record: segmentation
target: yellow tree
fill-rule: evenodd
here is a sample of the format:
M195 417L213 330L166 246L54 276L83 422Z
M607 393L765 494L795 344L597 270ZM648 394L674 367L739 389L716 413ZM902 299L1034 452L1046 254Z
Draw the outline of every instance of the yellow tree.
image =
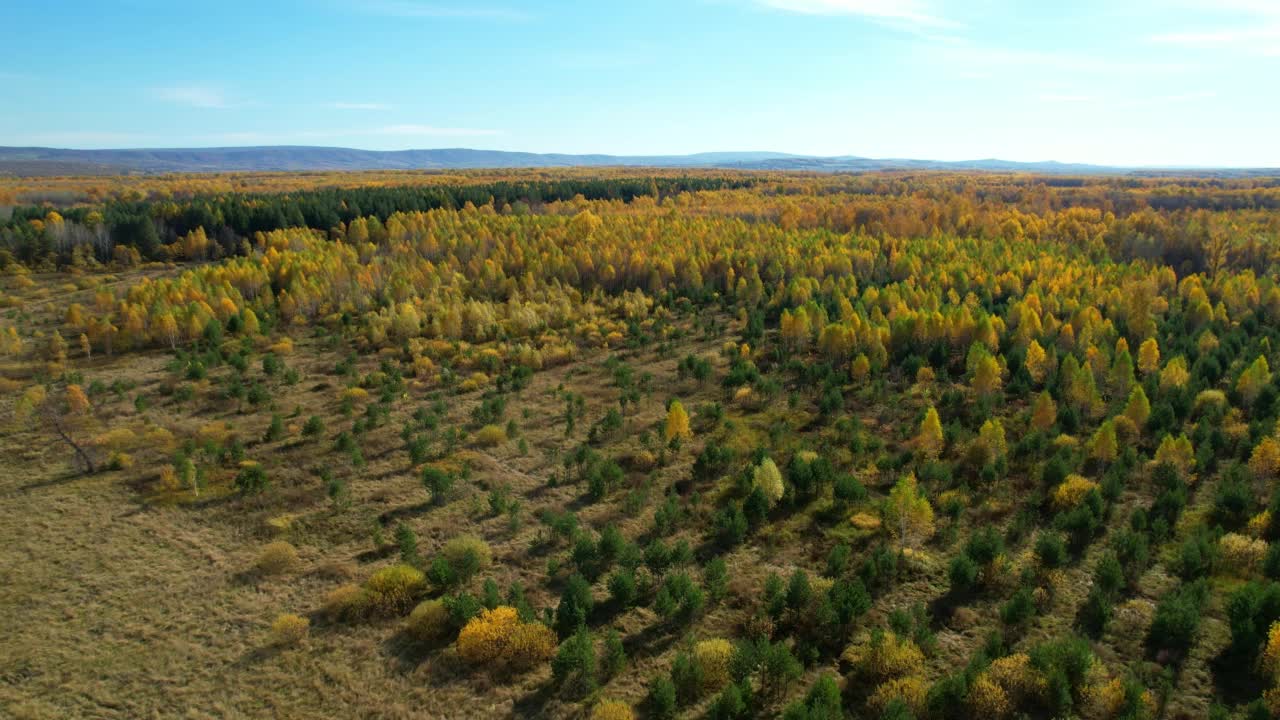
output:
M171 349L176 349L177 342L179 338L179 330L177 322L172 312L166 311L159 316L156 322L157 333L161 339L169 344Z
M766 457L756 468L753 475L754 483L759 486L771 505L777 503L783 496L785 490L781 472L772 458Z
M257 336L260 332L260 323L258 318L252 309L246 308L243 312L243 325L245 334L252 336Z
M1141 385L1135 384L1129 395L1126 405L1122 414L1129 419L1139 431L1145 426L1150 414L1150 403Z
M1099 461L1106 463L1114 461L1118 453L1118 444L1114 422L1108 419L1098 429L1091 438L1088 449L1090 457Z
M669 406L664 429L664 437L669 442L674 442L691 437L689 417L679 400L673 400Z
M1006 434L1002 424L998 419L989 419L980 427L979 441L985 446L993 460L998 460L1007 454Z
M1190 375L1185 358L1180 355L1171 359L1161 371L1159 378L1159 384L1162 389L1173 388L1181 388L1185 386L1189 379Z
M1041 383L1045 378L1049 369L1048 356L1045 350L1037 341L1033 339L1027 349L1025 363L1028 373L1036 383Z
M866 378L870 371L870 364L869 360L865 354L860 354L851 362L851 376L854 381L861 380Z
M1148 338L1139 346L1138 363L1138 369L1144 374L1148 374L1157 370L1160 364L1160 352L1158 342L1153 338Z
M1266 437L1252 451L1248 464L1251 471L1257 480L1270 480L1280 475L1280 442L1272 437Z
M1188 437L1184 433L1175 438L1167 433L1162 440L1155 454L1154 459L1156 463L1167 463L1177 467L1180 472L1185 475L1194 467L1195 462L1194 449Z
M912 547L932 536L934 532L934 515L932 507L925 497L919 492L917 480L914 474L910 473L897 482L886 500L882 510L885 523L897 537L904 547Z
M981 397L987 397L1000 390L1002 383L1000 365L993 356L986 354L978 360L973 374L972 385L975 392Z
M1240 376L1237 383L1237 389L1247 404L1251 404L1258 397L1262 390L1270 381L1270 372L1268 363L1265 357L1259 356Z
M1058 413L1056 404L1047 391L1040 393L1033 405L1031 423L1032 427L1038 430L1047 431L1056 423Z
M931 459L938 457L944 449L945 441L939 415L935 407L930 406L921 423L917 437L917 445L922 454Z

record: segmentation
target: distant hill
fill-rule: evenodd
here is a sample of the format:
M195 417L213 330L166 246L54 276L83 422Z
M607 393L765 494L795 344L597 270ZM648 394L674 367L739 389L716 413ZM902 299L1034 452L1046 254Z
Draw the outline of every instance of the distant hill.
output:
M943 170L1025 172L1055 174L1107 174L1130 173L1152 174L1275 175L1278 170L1142 169L1053 162L1017 162L992 159L952 162L909 159L876 159L853 156L820 157L771 152L713 152L684 155L627 156L596 154L548 154L455 148L390 151L375 151L344 148L299 146L83 150L33 147L0 147L0 174L27 176L83 174L163 173L267 171L441 170L446 169L588 167L605 166L715 168L753 170L786 170L824 172L859 172L883 170Z

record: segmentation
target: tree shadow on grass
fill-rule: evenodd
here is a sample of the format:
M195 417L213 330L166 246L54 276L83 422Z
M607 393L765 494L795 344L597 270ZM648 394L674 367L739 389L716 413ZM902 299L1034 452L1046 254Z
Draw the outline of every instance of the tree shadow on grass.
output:
M387 526L395 522L406 518L420 516L425 514L431 509L438 506L429 500L414 505L404 506L385 511L379 515L378 520L383 526Z
M68 472L57 476L19 486L16 492L30 492L64 485L89 476L83 473L77 472Z

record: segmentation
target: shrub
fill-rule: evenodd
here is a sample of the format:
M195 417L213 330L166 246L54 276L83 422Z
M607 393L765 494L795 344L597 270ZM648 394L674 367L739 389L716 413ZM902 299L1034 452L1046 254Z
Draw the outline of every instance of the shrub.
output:
M310 624L309 619L293 614L281 614L272 622L271 631L272 644L283 647L299 645L307 636Z
M504 658L508 665L520 669L524 669L549 659L555 654L556 644L556 635L550 628L539 622L520 623L511 635Z
M919 717L924 714L928 686L926 680L918 676L909 676L892 679L879 685L867 700L867 706L876 717L887 717L890 704L897 702L905 705L912 715Z
M601 700L594 708L591 715L591 720L632 720L634 716L629 705L624 702L611 700Z
M1234 533L1226 533L1219 541L1219 548L1222 559L1226 566L1242 576L1247 576L1262 566L1268 550L1268 545L1265 541Z
M417 597L426 590L426 579L422 572L408 565L398 564L377 571L366 581L365 590L368 611L372 614L380 616L402 615L411 609Z
M255 494L261 492L267 488L269 483L264 470L259 463L249 463L240 470L235 479L235 485L242 494Z
M492 563L492 551L486 542L474 536L459 536L447 541L441 550L441 555L448 564L459 581L465 581L477 573L490 567Z
M436 640L445 635L451 628L450 613L444 602L439 599L431 599L418 604L410 614L407 625L407 631L413 638L424 642Z
M1009 697L1005 690L984 672L976 678L969 689L968 703L972 717L979 718L988 718L992 720L1001 720L1011 714L1013 708Z
M882 632L876 631L867 642L852 646L845 651L844 658L852 664L860 675L878 681L901 676L918 674L924 666L924 655L917 645L910 639L902 638L891 632Z
M1068 475L1064 481L1055 488L1052 495L1054 507L1059 510L1069 510L1080 504L1089 492L1098 488L1098 484L1079 475Z
M715 638L698 642L694 647L694 659L698 666L704 691L716 690L728 683L730 661L733 655L733 647L727 639Z
M364 616L367 606L365 592L362 588L354 584L344 584L331 591L326 597L323 604L323 614L332 621L356 621Z
M295 569L300 562L298 553L293 545L284 541L275 541L265 546L255 562L255 567L258 572L264 575L274 575L289 572Z
M766 456L755 469L753 477L756 486L760 488L770 505L776 504L783 496L784 488L782 474L774 461Z
M1017 653L993 660L987 671L987 676L1003 690L1013 704L1019 705L1028 699L1039 695L1044 689L1044 680L1032 666L1030 657L1025 653Z
M466 661L473 664L491 663L498 666L524 669L551 658L555 653L555 635L541 623L524 623L520 621L517 610L508 606L500 606L492 610L485 610L467 622L460 632L457 641L458 654Z
M496 424L489 424L477 430L473 438L474 444L479 447L489 448L497 446L507 440L507 433L502 427Z

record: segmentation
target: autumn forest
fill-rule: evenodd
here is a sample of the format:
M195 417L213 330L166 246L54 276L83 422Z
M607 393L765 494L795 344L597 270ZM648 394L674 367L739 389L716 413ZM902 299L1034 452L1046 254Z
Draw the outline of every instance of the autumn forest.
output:
M1280 180L1262 177L895 172L849 174L601 168L515 171L272 173L0 178L0 608L0 706L14 717L473 717L960 720L1280 717L1280 373Z

